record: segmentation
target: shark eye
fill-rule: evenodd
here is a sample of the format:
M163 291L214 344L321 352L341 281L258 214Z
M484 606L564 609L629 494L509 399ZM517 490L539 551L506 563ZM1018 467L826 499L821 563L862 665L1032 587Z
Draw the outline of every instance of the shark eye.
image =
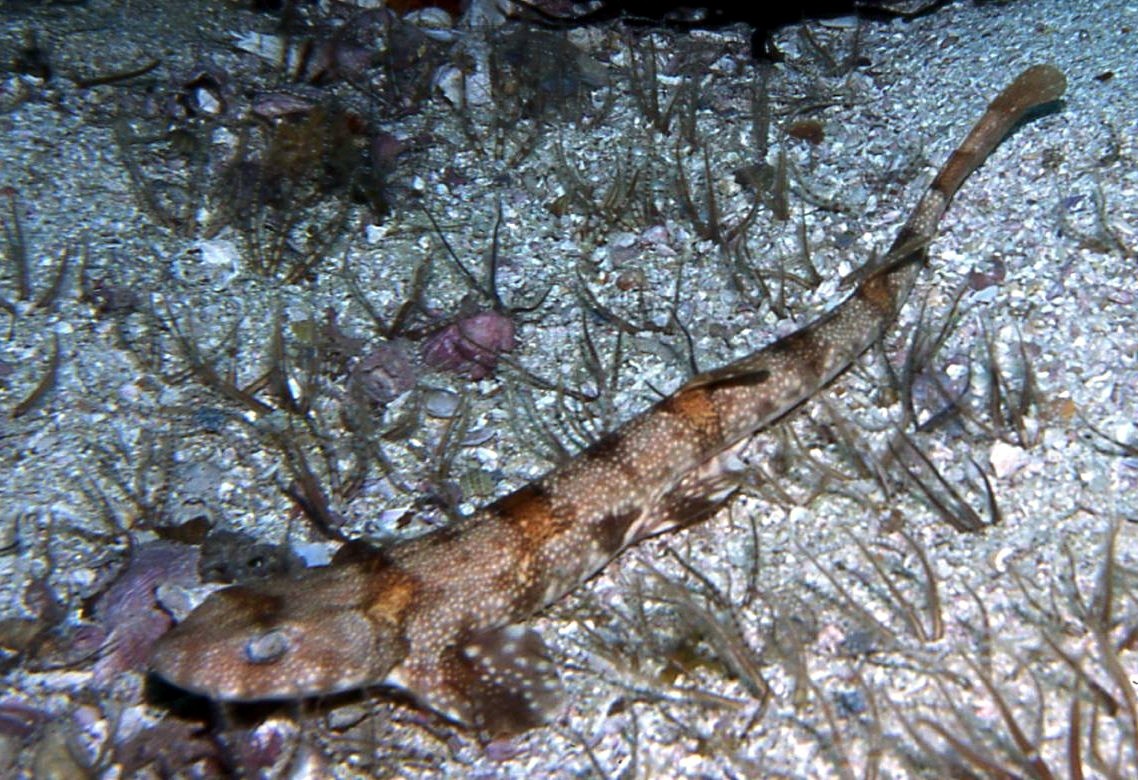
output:
M254 664L269 664L277 662L289 651L291 643L287 635L279 629L274 629L250 639L245 645L244 651L247 660Z

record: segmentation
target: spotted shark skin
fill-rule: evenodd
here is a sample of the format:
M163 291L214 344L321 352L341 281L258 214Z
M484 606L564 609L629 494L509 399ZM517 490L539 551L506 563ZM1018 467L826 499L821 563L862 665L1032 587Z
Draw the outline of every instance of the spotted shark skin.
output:
M516 733L545 722L556 711L561 697L557 675L537 635L520 624L594 575L623 550L644 538L691 524L723 505L733 491L728 462L752 435L779 420L822 389L874 343L896 317L923 265L939 222L960 185L1030 110L1058 100L1065 90L1065 76L1049 64L1027 68L994 101L934 179L884 257L866 266L854 291L836 307L799 330L729 365L697 376L660 402L542 477L484 507L464 521L382 551L350 544L332 565L292 577L229 587L215 593L156 644L151 670L178 687L222 701L300 698L383 684L405 689L423 705L489 735Z

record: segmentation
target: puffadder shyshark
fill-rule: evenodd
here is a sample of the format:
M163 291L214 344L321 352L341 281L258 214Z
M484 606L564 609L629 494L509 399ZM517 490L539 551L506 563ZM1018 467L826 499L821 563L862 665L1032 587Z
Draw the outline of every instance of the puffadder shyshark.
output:
M521 623L593 576L623 550L650 536L687 526L722 506L734 489L723 477L730 454L821 390L873 344L896 317L923 265L941 218L961 184L1030 110L1060 99L1066 87L1064 74L1048 64L1025 69L994 101L938 173L884 256L868 263L849 297L808 325L735 362L698 376L562 465L459 522L384 550L359 551L295 577L227 587L213 594L156 644L151 663L153 671L178 687L216 699L236 701L306 697L383 683L406 690L420 703L460 723L493 734L517 732L547 721L560 699L558 678L539 638Z

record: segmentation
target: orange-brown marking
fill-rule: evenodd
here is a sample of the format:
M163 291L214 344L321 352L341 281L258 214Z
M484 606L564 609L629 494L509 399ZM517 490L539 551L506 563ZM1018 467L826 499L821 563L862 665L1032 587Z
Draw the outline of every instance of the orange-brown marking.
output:
M700 438L701 444L718 441L721 436L721 422L719 412L707 387L694 387L678 392L661 403L663 409L684 419Z
M730 494L730 473L718 456L742 436L760 430L821 389L823 381L841 373L883 330L906 297L942 215L959 186L1031 106L1061 97L1066 78L1051 65L1029 68L995 100L927 190L875 274L868 267L854 297L797 332L735 363L696 377L640 420L603 439L581 457L447 530L406 542L386 555L348 549L332 570L311 573L302 580L279 578L253 588L236 587L214 594L156 647L153 666L157 673L192 690L232 700L321 694L385 680L405 688L430 707L489 734L518 731L544 722L552 709L550 674L540 643L532 634L510 626L581 582L631 539L692 522L716 509Z
M894 306L894 296L889 284L887 274L879 273L864 280L858 288L857 294L865 302L877 311L887 315L892 313Z
M558 516L554 513L551 499L547 491L537 483L531 483L494 503L491 508L497 515L520 531L527 549L535 549L561 534L575 524L576 516Z
M372 592L369 598L367 612L372 620L382 620L394 625L399 625L420 589L416 579L406 572L392 568L372 580Z
M273 625L284 611L287 605L284 597L274 593L270 593L248 586L234 586L220 592L219 598L224 598L227 607L234 616L248 616L256 623L262 625Z

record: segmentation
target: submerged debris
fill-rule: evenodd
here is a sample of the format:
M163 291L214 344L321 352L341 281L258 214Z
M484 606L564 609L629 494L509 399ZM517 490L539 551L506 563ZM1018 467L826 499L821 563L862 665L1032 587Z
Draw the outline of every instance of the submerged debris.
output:
M404 348L398 343L380 343L374 347L354 365L349 376L348 388L351 395L380 406L385 406L415 386L417 374Z
M188 587L198 584L199 551L196 547L164 541L145 543L134 549L126 568L94 604L94 618L106 634L94 669L96 682L103 685L110 683L117 674L126 671L140 672L145 669L152 644L173 625L173 619L159 605L155 592L159 585L170 584Z

